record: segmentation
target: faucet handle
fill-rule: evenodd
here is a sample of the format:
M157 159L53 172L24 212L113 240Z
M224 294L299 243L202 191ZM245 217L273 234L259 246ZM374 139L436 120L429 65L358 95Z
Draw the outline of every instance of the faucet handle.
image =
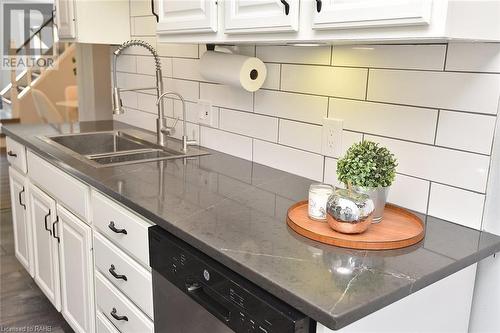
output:
M174 124L170 127L173 129L175 129L175 127L177 124L179 120L179 116L177 116L174 121Z

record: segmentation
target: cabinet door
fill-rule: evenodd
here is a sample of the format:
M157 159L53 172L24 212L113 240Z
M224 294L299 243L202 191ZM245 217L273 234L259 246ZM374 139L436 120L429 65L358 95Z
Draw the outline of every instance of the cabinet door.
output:
M58 34L59 38L64 39L72 39L76 37L75 21L74 0L55 0L56 19L56 23L58 28Z
M27 178L9 166L10 185L11 203L13 219L14 242L15 246L15 256L26 269L34 278L33 250L32 231L26 202L28 197L27 193L28 187L28 182Z
M224 21L225 33L256 33L267 32L294 31L298 31L299 15L299 0L288 0L284 1L276 0L228 0L224 2Z
M159 21L157 27L158 32L166 34L173 33L214 32L217 31L217 0L159 0Z
M93 332L95 319L94 302L93 264L92 255L92 237L91 228L68 211L59 205L57 205L57 212L59 223L55 231L60 239L60 262L61 284L62 312L63 316L75 332Z
M432 0L320 0L318 1L307 1L304 5L314 6L313 29L331 29L379 27L389 26L416 25L428 24L430 21L431 8Z
M47 297L59 312L61 309L60 286L59 259L58 239L54 238L53 228L56 221L56 206L55 201L35 186L31 185L29 191L29 201L33 232L35 275L35 281Z

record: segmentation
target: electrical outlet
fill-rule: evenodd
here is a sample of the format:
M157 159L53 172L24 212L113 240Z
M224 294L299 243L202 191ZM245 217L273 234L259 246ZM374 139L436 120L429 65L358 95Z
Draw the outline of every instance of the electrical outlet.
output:
M323 155L339 158L342 152L342 141L343 123L343 119L323 118L322 135L322 151Z
M214 112L212 109L212 105L210 101L206 100L198 100L197 104L198 106L198 121L200 124L204 124L210 126L214 126Z

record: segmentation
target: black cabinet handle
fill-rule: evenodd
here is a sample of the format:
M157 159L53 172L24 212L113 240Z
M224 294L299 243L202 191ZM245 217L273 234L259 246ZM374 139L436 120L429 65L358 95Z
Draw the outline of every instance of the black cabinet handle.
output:
M285 15L289 15L290 7L289 3L285 0L281 0L281 2L284 6Z
M26 210L26 206L22 201L22 193L26 192L25 191L25 187L23 186L21 191L20 191L18 195L19 203L23 208L25 210Z
M321 12L322 6L322 0L316 0L316 8L318 13Z
M108 224L109 230L110 228L113 232L118 233L127 234L127 230L123 229L117 229L115 226L114 221L110 221L109 226Z
M152 14L156 17L156 22L159 22L159 16L155 11L155 0L151 0L151 10Z
M59 236L56 235L55 227L59 222L59 218L60 217L56 216L56 221L53 223L52 228L52 234L54 238L58 240L58 243L60 243L60 239Z
M110 313L113 318L120 321L128 321L128 317L126 316L120 316L116 314L117 312L116 308L113 308L111 312Z
M9 155L7 156L16 157L17 157L17 154L10 150L9 150L7 154Z
M51 236L52 236L52 232L47 226L49 216L50 218L51 212L49 208L49 212L45 215L44 221L45 219L45 230L48 231Z
M127 281L127 277L124 275L117 274L115 271L116 268L115 267L112 263L111 266L109 269L110 274L117 279L124 279L122 280Z

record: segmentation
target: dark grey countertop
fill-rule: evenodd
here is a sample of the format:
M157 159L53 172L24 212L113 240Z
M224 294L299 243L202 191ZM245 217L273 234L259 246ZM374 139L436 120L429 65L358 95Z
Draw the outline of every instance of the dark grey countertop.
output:
M488 256L500 250L500 237L427 216L420 216L426 221L426 238L417 245L399 250L379 251L358 251L320 244L295 234L285 223L286 209L295 202L306 198L310 180L215 151L210 155L195 158L184 164L181 159L96 169L76 159L39 139L34 136L122 129L131 127L119 122L106 121L101 122L84 122L71 125L10 125L2 127L3 132L60 168L117 200L132 210L156 223L165 229L331 329L338 329ZM154 140L152 132L140 132ZM162 179L163 191L159 188Z

